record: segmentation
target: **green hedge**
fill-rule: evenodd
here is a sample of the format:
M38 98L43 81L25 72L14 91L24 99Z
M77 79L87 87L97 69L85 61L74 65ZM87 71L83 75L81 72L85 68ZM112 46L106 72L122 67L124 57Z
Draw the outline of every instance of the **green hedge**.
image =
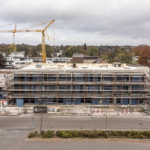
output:
M150 131L105 131L107 132L103 131L97 131L99 130L90 131L85 131L87 130L81 131L74 131L66 130L64 131L57 131L57 136L63 138L128 138L137 139L141 139L145 138L146 139L150 139Z
M54 137L54 131L48 130L47 132L43 131L42 130L40 134L39 135L37 131L29 133L28 138L50 138Z
M75 130L71 130L57 131L55 135L54 132L55 131L48 130L47 132L45 131L41 131L40 135L39 133L38 135L37 131L29 133L28 138L50 138L54 137L67 138L121 138L138 139L150 139L150 131L106 131L92 130L94 131L88 130L83 130L79 131Z

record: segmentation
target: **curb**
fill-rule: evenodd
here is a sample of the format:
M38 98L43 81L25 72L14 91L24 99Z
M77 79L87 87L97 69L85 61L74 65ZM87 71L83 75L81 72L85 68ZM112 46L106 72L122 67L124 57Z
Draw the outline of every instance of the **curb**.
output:
M24 141L34 141L49 142L58 142L60 141L67 142L71 141L69 142L78 141L80 142L81 141L85 142L83 141L87 142L85 141L94 142L103 142L107 141L118 142L131 142L146 143L150 143L150 139L120 139L112 138L102 139L94 138L96 139L81 138L28 138Z

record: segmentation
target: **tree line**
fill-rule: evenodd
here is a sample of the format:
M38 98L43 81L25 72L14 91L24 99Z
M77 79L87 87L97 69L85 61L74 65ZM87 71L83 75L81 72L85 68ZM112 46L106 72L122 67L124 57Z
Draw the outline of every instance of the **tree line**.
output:
M39 57L42 51L42 44L40 44L36 46L32 46L25 44L20 44L14 45L16 44L10 44L10 46L4 48L4 52L6 56L8 56L12 53L10 52L16 52L14 51L18 52L21 51L25 51L25 57ZM52 57L53 51L50 45L46 44L45 46L46 52L47 57Z
M139 58L137 62L138 63L141 65L148 66L150 67L150 63L147 61L150 60L150 46L146 45L140 45L132 48L128 50L126 50L118 46L113 46L112 45L113 49L112 51L103 50L103 51L99 49L101 46L99 48L93 47L95 46L86 46L84 43L84 46L69 46L67 45L63 47L63 56L68 57L72 57L74 53L81 53L86 56L97 56L100 58L105 59L108 63L119 62L123 63L132 64L132 57L135 56L140 56L137 58ZM25 44L18 44L16 45L12 44L8 45L10 46L5 47L3 52L7 55L8 57L11 52L15 51L19 52L20 51L25 51L25 57L40 57L40 55L42 51L42 45L40 44L36 46L33 46ZM58 52L59 52L59 48L57 46L54 50L50 45L45 45L47 58L48 57L52 57L53 51ZM0 56L1 62L0 66L4 64L4 59L1 53Z

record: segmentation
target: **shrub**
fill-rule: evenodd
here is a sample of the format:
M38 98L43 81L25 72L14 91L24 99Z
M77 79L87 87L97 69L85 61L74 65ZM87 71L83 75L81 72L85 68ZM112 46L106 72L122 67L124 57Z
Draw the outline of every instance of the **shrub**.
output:
M149 137L150 136L150 132L148 131L144 131L143 130L142 135Z
M140 135L139 138L142 139L145 137L142 135Z
M111 135L116 136L118 135L117 131L111 131Z
M140 131L106 131L108 132L103 131L99 131L95 130L91 131L87 130L81 131L75 131L68 130L64 131L57 131L56 134L58 137L69 138L77 137L80 138L78 137L87 138L101 138L99 137L108 138L112 136L120 137L119 136L126 138L130 138L133 137L135 139L141 138L140 139L146 138L150 138L150 131L142 131L144 132ZM32 132L28 134L28 138L39 137L40 137L40 134L42 138L50 138L54 136L54 131L48 130L47 132L43 131L41 131L41 135L40 133L39 135L37 131Z
M43 135L45 132L46 131L41 131L41 135Z
M131 138L131 134L128 134L127 137L130 138Z
M46 133L44 133L43 135L42 133L42 138L48 138Z
M74 131L73 133L73 137L79 137L80 136L79 131Z
M117 134L118 132L118 136L124 136L125 134L125 132L123 131L118 131Z
M97 130L98 136L102 136L102 134L103 136L102 131L98 131Z
M28 134L28 138L30 138L34 137L34 132L32 132Z
M62 136L64 138L69 138L69 134L65 133L63 133Z
M134 135L134 139L137 139L138 137L138 135Z
M57 136L63 137L62 136L62 132L64 131L58 131L56 132Z
M54 135L54 131L52 131L48 130L47 133L47 135L52 136Z
M108 138L109 136L106 132L104 136L106 138Z

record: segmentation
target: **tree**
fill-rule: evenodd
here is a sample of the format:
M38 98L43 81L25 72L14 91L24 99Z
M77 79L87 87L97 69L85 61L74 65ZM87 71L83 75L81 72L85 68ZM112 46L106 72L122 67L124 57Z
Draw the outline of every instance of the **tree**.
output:
M89 54L90 56L94 56L98 55L98 51L95 47L91 47L90 50Z
M84 43L84 50L86 50L86 43Z
M15 53L16 49L16 45L13 43L11 45L10 43L9 49L9 53L10 53L14 51Z
M75 53L74 48L71 46L70 48L69 46L65 52L65 56L68 57L72 57L73 53Z
M18 51L24 51L25 52L25 56L26 58L29 54L30 49L28 45L22 44L20 45L19 43L17 46L16 44L17 50Z
M31 51L30 49L30 57L39 57L39 55L36 49L34 47Z
M8 46L10 47L5 47L4 50L4 54L5 52L6 56L9 56L10 53L14 51L16 51L16 49L17 49L15 44L13 43Z
M10 53L9 52L9 47L4 47L4 52L7 58L7 55L8 57Z
M42 44L39 44L36 49L39 53L42 52Z
M25 51L25 56L26 58L29 54L29 50L30 51L28 46L26 45L25 44L23 51Z
M143 50L146 45L138 45L140 46L134 47L130 50L134 53L135 56L140 56Z
M46 45L46 56L48 57L52 57L53 52L52 48L48 45Z
M129 51L122 50L120 49L117 54L116 59L118 61L122 63L125 63L130 64L132 61L132 53Z
M66 45L68 46L64 47L65 55L67 57L72 57L74 53L83 53L84 55L85 52L79 48L81 47L79 46L70 46Z
M47 44L45 45L46 53L46 57L52 57L53 51L51 47ZM42 51L42 44L39 44L36 49L40 54Z
M5 66L6 60L1 52L0 53L0 68L3 68Z
M149 66L150 68L150 65L148 61L146 60L150 60L150 46L144 46L142 52L140 52L140 54L139 58L138 63L145 66Z
M108 59L108 56L106 55L101 55L100 58L107 59Z

